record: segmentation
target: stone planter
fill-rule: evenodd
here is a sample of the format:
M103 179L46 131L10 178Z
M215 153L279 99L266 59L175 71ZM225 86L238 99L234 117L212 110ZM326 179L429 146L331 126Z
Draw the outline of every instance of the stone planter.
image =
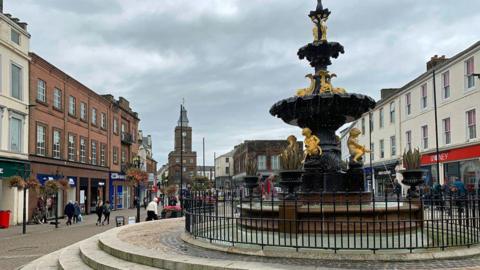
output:
M418 198L419 196L418 192L417 187L418 186L424 183L423 177L424 173L424 171L419 169L415 170L405 170L401 172L403 176L402 184L409 186L408 192L407 193L407 197L410 198Z
M259 183L258 184L259 179L258 176L245 176L244 178L245 186L249 191L249 197L253 198L253 192L254 188L258 187Z
M283 188L284 186L288 191L284 198L286 200L293 200L297 197L295 195L295 191L302 183L301 178L304 172L303 170L285 170L287 171L282 171L279 173L281 178L280 184Z

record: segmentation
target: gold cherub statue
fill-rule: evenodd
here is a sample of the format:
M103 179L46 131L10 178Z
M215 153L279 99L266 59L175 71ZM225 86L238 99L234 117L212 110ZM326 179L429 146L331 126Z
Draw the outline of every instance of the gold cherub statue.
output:
M302 131L302 135L305 136L304 145L305 143L305 152L304 150L305 157L312 156L320 155L322 154L322 150L319 144L320 140L317 136L313 135L311 129L305 127Z
M296 95L301 97L313 94L313 93L315 89L315 80L313 75L311 74L307 74L305 77L310 79L310 86L307 88L305 88L297 90Z
M358 141L358 137L361 133L361 131L357 128L352 128L349 133L349 137L347 143L349 151L351 156L351 160L356 163L359 163L359 160L363 159L364 154L371 152L366 147L359 144Z
M319 70L321 71L316 72L320 79L320 91L319 89L320 94L326 93L341 94L345 94L346 90L343 88L333 87L332 82L331 84L331 79L338 76L334 73L330 74L328 71L324 70Z

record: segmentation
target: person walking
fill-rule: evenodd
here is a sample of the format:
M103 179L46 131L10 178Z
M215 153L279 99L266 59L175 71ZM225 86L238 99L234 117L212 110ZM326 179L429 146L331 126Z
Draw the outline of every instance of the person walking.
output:
M68 219L67 220L66 224L67 226L72 225L72 218L74 214L74 206L72 201L69 201L65 207L64 212Z
M147 211L147 217L146 221L157 220L158 218L158 199L155 197L148 205L146 209Z
M97 219L96 225L99 226L101 225L102 218L103 212L103 201L101 200L99 200L96 207L96 213L98 218Z
M145 196L143 200L143 205L145 210L146 210L148 203L148 198Z
M80 222L79 218L81 213L80 207L77 201L76 203L75 201L74 206L74 211L73 222L76 223Z
M110 211L110 206L111 208L109 201L107 200L105 204L103 206L103 211L104 219L102 223L102 227L104 224L106 220L107 224L108 225L109 225Z

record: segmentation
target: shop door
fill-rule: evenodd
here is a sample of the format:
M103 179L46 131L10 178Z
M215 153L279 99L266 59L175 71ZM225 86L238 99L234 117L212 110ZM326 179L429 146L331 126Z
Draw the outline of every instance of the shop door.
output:
M116 205L117 208L119 209L123 209L123 191L123 187L122 185L118 185L117 188Z

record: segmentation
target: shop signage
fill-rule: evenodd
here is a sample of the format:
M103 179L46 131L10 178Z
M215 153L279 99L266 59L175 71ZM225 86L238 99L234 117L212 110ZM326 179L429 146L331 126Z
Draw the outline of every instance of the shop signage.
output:
M385 171L380 171L379 170L378 175L390 175L391 173L391 171L389 170Z
M444 151L439 153L438 158L438 162L446 162L478 158L480 157L480 145L473 146L461 148ZM421 159L421 164L424 165L432 164L437 162L437 153L431 153L433 154L423 155Z
M127 177L123 174L115 173L111 173L110 176L112 180L125 180L126 178Z

